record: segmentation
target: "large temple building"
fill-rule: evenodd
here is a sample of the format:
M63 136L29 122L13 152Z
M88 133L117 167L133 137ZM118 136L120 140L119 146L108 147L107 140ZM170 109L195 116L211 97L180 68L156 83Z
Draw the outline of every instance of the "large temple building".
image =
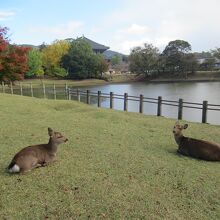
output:
M89 44L90 44L94 52L98 53L102 53L110 48L111 47L105 46L103 45L93 41L89 39L84 36L83 36L80 38L84 40Z

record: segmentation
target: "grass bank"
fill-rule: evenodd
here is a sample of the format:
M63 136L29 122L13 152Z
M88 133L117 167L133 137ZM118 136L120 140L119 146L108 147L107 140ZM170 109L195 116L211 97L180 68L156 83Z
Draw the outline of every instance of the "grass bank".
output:
M25 88L25 86L30 87L30 83L32 83L32 86L35 87L40 87L44 82L44 84L53 86L53 84L56 84L57 87L62 86L62 87L66 84L70 85L68 86L80 87L85 86L89 86L102 85L110 83L116 83L131 82L136 81L139 79L133 74L126 75L120 74L116 74L111 76L109 75L106 79L108 80L98 79L94 79L76 80L72 80L52 79L26 79L22 81L22 84ZM14 83L16 86L20 86L20 81L18 81Z
M46 85L51 85L52 87L54 83L56 86L57 87L61 86L62 87L66 84L70 85L68 86L73 86L77 87L86 86L100 85L107 84L107 81L98 79L94 79L76 80L70 80L52 79L26 79L22 81L22 85L25 86L30 87L30 84L31 82L33 87L38 87L42 86L43 82ZM17 81L15 84L15 85L20 86L20 81Z
M176 219L220 219L220 163L201 161L177 155L175 142L172 134L173 120L160 117L146 116L134 113L127 113L111 110L99 109L77 102L44 100L33 98L0 94L0 119L1 123L0 130L1 135L0 144L0 219L53 219ZM26 175L10 175L5 172L5 168L9 163L13 155L23 147L32 144L48 142L47 130L48 126L64 133L68 137L69 142L60 146L57 155L57 161L48 167L36 169ZM213 126L204 124L190 123L186 135L215 141L220 143L220 126Z

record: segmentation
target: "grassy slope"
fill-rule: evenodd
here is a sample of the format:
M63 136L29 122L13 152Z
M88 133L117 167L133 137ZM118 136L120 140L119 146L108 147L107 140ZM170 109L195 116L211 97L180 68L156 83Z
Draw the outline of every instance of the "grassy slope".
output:
M99 79L94 79L76 80L67 80L49 79L42 79L44 80L38 79L26 79L22 81L22 85L25 87L26 86L30 87L30 84L31 82L33 87L37 87L41 86L43 82L47 85L51 84L52 85L55 83L57 87L62 86L66 85L64 84L66 83L71 86L86 86L101 85L109 83L116 83L131 82L136 80L136 76L132 74L128 75L116 75L108 76L109 80L110 81L107 81ZM20 81L17 81L15 84L18 86L20 86Z
M55 84L57 87L62 86L64 86L66 82L68 85L75 86L84 86L101 85L106 84L107 82L103 80L98 79L94 79L76 80L67 80L49 79L42 79L44 80L38 79L26 79L22 81L22 85L25 87L26 86L30 87L30 83L32 83L33 87L38 87L42 85L42 83L45 83L47 85L51 84L51 85ZM15 84L19 86L20 86L20 81L17 81Z
M220 163L200 161L177 155L175 142L171 131L175 121L159 117L153 117L132 113L126 113L102 109L98 109L76 102L44 100L0 94L0 132L1 136L0 143L0 219L88 219L128 219L132 218L153 219L220 219ZM68 143L60 146L57 156L57 161L48 167L36 169L26 175L10 175L6 173L5 169L15 152L27 145L48 142L47 131L48 126L65 133L69 139ZM186 134L196 137L220 142L220 127L200 124L191 123Z

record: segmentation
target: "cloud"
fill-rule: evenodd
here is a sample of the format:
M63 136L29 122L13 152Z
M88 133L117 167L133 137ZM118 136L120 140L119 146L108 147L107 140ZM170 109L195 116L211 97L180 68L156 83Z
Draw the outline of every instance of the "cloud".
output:
M0 10L0 19L1 21L10 19L11 18L14 16L15 16L15 12L9 11L4 11Z
M131 35L135 36L133 35L143 35L149 33L151 31L149 27L145 26L143 26L136 24L132 24L130 27L120 30L119 33L131 36Z
M106 27L105 31L111 30L111 48L115 48L120 51L126 53L130 52L130 47L135 45L135 44L144 40L147 43L151 43L163 50L166 45L172 40L180 39L188 41L191 44L194 51L208 50L216 47L220 47L220 30L218 27L218 22L220 19L219 7L220 9L220 0L186 0L182 1L170 0L145 0L121 0L122 3L120 8L107 15L101 26Z
M44 39L51 39L49 40L61 39L77 37L80 33L80 31L82 36L82 29L84 25L84 23L79 21L71 21L64 24L59 24L55 26L50 26L36 27L32 27L28 29L29 34L32 35L42 36L42 32L43 34Z

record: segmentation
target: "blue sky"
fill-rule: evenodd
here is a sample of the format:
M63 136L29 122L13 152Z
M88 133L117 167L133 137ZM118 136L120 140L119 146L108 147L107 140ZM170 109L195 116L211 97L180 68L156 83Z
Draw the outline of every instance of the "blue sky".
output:
M214 49L220 46L220 30L219 26L220 16L219 10L220 6L220 0L121 0L59 0L1 0L0 5L0 25L9 27L12 42L20 44L26 43L38 45L43 42L50 43L56 39L75 38L84 35L93 40L110 47L112 49L124 53L129 54L131 48L146 43L151 43L156 46L162 51L169 41L177 39L187 40L192 46L193 51L200 51Z

